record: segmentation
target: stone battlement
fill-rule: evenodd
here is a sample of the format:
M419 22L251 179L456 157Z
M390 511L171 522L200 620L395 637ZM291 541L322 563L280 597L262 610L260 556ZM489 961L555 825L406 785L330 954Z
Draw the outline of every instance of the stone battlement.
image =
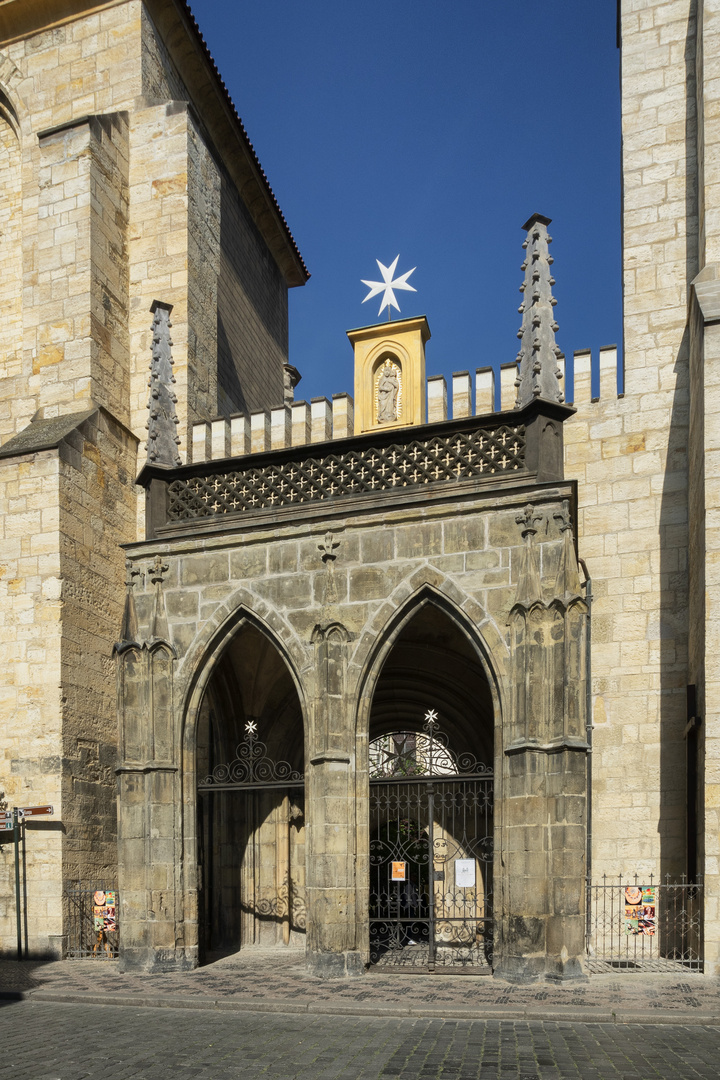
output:
M354 434L354 401L351 395L341 392L330 399L323 397L281 405L271 410L239 414L193 425L189 461L196 463L349 438ZM496 371L490 366L476 368L474 378L470 371L453 372L450 389L444 376L427 377L427 423L437 423L474 416L484 416L515 410L516 395L517 363L501 365L499 383L499 410L497 406ZM566 402L576 408L601 401L605 403L618 397L618 353L615 344L599 349L599 398L592 395L591 350L579 350L573 353L574 391ZM565 358L558 359L562 386L565 376Z

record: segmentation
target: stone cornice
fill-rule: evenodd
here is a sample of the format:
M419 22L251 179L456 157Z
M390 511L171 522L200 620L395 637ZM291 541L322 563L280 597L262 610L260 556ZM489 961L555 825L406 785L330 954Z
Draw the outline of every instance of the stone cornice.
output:
M31 35L61 26L81 16L88 15L119 5L127 0L105 0L101 2L94 0L0 0L0 44L7 45Z
M531 739L517 741L506 747L504 751L507 756L525 753L533 753L554 754L569 751L588 753L590 749L589 744L583 739L568 737L562 737L545 743Z

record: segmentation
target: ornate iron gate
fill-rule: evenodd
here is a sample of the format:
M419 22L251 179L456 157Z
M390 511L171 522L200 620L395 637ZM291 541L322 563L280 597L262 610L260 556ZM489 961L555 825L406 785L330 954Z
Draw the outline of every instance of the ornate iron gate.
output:
M266 744L258 738L256 720L249 720L245 726L245 735L232 761L215 765L211 772L198 782L199 810L200 861L209 873L204 889L203 916L206 931L205 952L215 951L207 944L211 937L232 939L239 948L254 944L272 944L264 930L281 930L283 945L306 930L306 905L304 891L304 862L298 866L293 856L293 832L302 829L304 814L304 775L288 762L271 758ZM218 821L224 821L224 847L214 833L221 831ZM223 803L215 802L220 795Z
M625 972L662 972L672 974L703 970L702 916L703 882L673 881L669 875L657 882L652 874L642 879L636 873L633 879L620 877L612 881L604 875L602 884L587 884L587 966L590 973Z
M65 890L68 906L67 910L68 916L67 955L68 959L86 959L113 960L118 958L118 926L116 914L119 907L119 895L114 884L90 884L79 880L67 884Z
M447 738L438 730L435 712L429 712L422 733L400 732L375 740L370 746L370 960L380 968L427 971L490 971L492 957L493 772L469 754L457 755L449 748Z

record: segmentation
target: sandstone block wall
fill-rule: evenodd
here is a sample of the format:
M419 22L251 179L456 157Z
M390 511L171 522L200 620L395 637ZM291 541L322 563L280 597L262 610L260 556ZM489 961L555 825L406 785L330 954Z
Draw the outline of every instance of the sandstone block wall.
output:
M220 214L222 225L217 319L218 387L217 410L222 415L278 406L283 402L282 365L288 361L287 287L234 188L225 175L222 179ZM266 365L257 365L254 359L259 356L268 357Z
M106 413L96 413L81 429L82 439L62 454L60 485L60 562L63 607L61 659L63 766L63 822L65 826L63 875L67 880L112 879L116 876L115 832L117 719L116 696L112 650L121 623L125 556L119 545L135 538L135 491L132 482L137 440Z
M222 154L209 153L207 131L200 112L188 122L186 185L175 189L186 196L187 237L184 245L187 299L189 387L193 387L187 423L283 403L283 366L288 355L287 285L222 162ZM147 100L187 101L190 95L147 10L142 9L143 92ZM183 303L184 296L159 294L157 288L153 296L173 304ZM186 459L187 429L183 422L181 455ZM176 358L176 375L182 373L183 359L181 352ZM173 311L175 327L181 322L183 309ZM154 147L148 151L154 165L160 165ZM162 246L163 230L157 229L156 238ZM208 365L208 356L217 361Z
M0 215L7 220L4 286L8 302L2 330L0 437L22 429L41 405L60 412L93 401L108 407L142 439L146 422L149 307L154 298L174 305L174 346L184 457L190 423L241 409L282 403L283 365L287 360L287 284L245 206L202 121L189 117L186 104L192 97L141 0L129 1L0 48L0 84L11 105L0 117L0 131L7 150ZM223 389L218 400L218 367Z
M586 560L593 590L593 878L620 874L682 874L685 870L685 741L688 628L688 515L688 346L686 330L688 287L696 268L697 219L692 207L695 177L693 85L687 82L694 58L694 5L688 0L624 0L621 6L622 70L624 302L624 397L617 398L609 375L597 401L591 402L589 365L576 366L575 403L579 413L565 424L566 477L578 479L580 555Z
M61 464L56 452L49 451L0 462L0 499L2 539L0 546L0 638L5 662L0 673L0 783L10 806L52 803L56 810L55 827L27 831L28 887L33 899L31 922L33 951L46 951L50 937L57 948L63 930L61 890L62 831L56 826L62 819L62 786L61 593L59 492ZM5 957L15 945L14 856L12 843L5 841L0 848L0 944Z
M695 687L695 717L689 717L688 758L698 755L699 781L696 797L690 792L690 812L695 811L698 834L698 861L705 877L706 970L717 972L720 968L720 712L719 704L720 672L718 621L718 507L720 503L717 362L720 351L719 317L720 242L717 163L720 126L718 119L718 92L720 19L715 5L708 3L697 6L695 55L698 165L697 186L699 272L694 281L690 325L690 459L689 480L690 540L690 661L688 682Z
M142 536L144 503L134 490L138 441L145 443L153 299L172 304L181 454L186 455L191 424L238 406L248 380L247 398L267 408L283 401L283 364L287 359L287 282L268 246L269 225L262 234L237 193L238 176L224 160L228 147L216 144L195 100L197 69L183 80L170 51L179 48L177 34L168 48L143 0L125 0L29 34L0 41L0 228L0 444L29 433L17 455L0 464L5 486L6 533L0 552L9 597L4 630L15 658L2 677L8 725L0 725L0 783L12 803L52 801L67 832L37 827L28 846L28 888L31 950L38 952L62 948L61 892L63 879L110 874L114 856L115 689L111 650L120 628L123 556L119 544ZM57 447L32 447L36 426L99 407L108 410L78 437L65 433ZM1 887L0 943L14 942L14 914L7 908L5 882ZM227 329L218 341L221 310ZM217 392L220 366L225 390ZM0 25L11 25L6 7Z
M131 481L136 449L135 438L105 412L94 412L64 432L54 447L1 460L3 537L0 546L5 594L2 617L10 662L0 674L2 709L0 739L3 787L11 805L54 804L55 817L27 827L26 849L28 945L33 955L59 954L63 947L63 880L112 881L115 876L115 757L117 720L111 651L120 621L124 559L117 543L133 539L135 497ZM14 939L13 863L10 845L2 847L0 939L9 948Z
M667 420L654 410L643 412L633 394L620 398L609 384L596 402L591 400L590 370L575 367L575 416L565 424L565 475L578 480L579 552L592 579L593 789L593 879L622 874L682 874L685 869L685 779L677 760L684 760L687 637L686 550L687 513L683 474L673 476L673 470L684 466L684 449L672 451L668 440L682 439L682 434L668 435ZM639 812L653 827L639 830L628 826Z

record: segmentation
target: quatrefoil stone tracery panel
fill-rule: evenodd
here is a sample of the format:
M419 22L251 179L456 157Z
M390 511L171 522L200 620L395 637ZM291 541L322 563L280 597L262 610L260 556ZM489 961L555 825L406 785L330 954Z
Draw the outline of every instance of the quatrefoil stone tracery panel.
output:
M482 477L512 474L525 468L525 427L518 425L463 432L384 447L357 450L254 468L248 467L213 475L177 479L169 485L168 516L170 522L283 507L350 495L366 494Z

